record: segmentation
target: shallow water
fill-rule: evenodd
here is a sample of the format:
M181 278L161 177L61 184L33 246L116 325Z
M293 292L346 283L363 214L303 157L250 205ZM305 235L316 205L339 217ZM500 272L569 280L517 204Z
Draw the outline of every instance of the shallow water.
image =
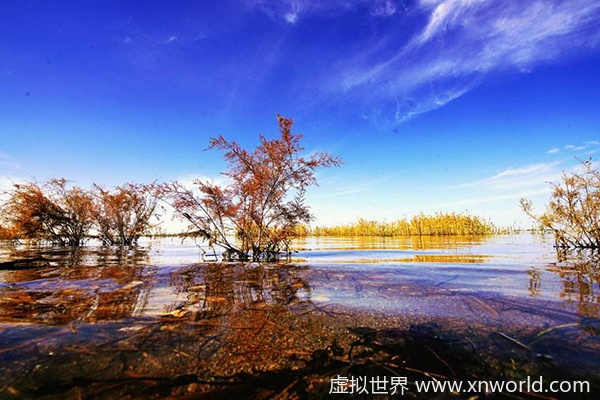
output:
M322 285L313 280L313 299L325 298L351 306L393 309L400 307L405 310L407 304L400 304L406 296L424 294L429 297L435 294L450 296L462 293L483 296L527 300L541 300L572 309L577 306L582 314L588 317L598 317L599 286L594 262L582 262L575 258L560 261L550 238L537 235L522 234L490 237L384 238L311 238L298 244L304 249L295 254L295 262L299 265L309 265L313 271L323 275L339 274L338 285L346 287L345 291L330 285ZM394 291L393 295L382 296L371 290L367 296L357 294L355 288L358 282L372 287L403 288ZM425 312L444 313L448 311L437 307Z
M254 296L276 297L280 279L302 280L303 284L294 291L294 298L303 301L380 311L469 318L487 318L464 307L464 299L478 298L498 303L523 302L533 307L539 303L575 317L600 318L599 274L593 261L579 262L577 258L559 259L549 238L536 235L523 234L491 237L378 238L308 238L295 241L291 265L264 269L270 272L246 287L238 281L229 299L236 302L255 301ZM4 245L0 253L0 260L41 258L34 268L18 268L0 271L0 322L32 322L52 324L67 323L76 319L115 319L134 316L141 317L161 315L179 307L201 308L210 296L206 288L222 268L191 268L194 264L217 265L203 262L207 257L195 243L171 239L144 242L138 249L117 250L91 246L75 251L60 249ZM502 318L487 310L497 320ZM248 300L240 295L247 291Z
M199 383L223 375L235 380L257 371L283 371L310 366L315 353L336 344L348 349L356 342L357 332L376 331L400 340L407 335L427 336L432 323L441 325L447 334L435 334L435 339L460 332L462 342L478 352L490 351L490 357L507 358L507 366L495 361L495 376L503 375L516 362L540 370L540 354L554 362L552 371L573 371L591 380L600 378L600 278L595 257L556 253L549 238L525 234L489 237L393 238L309 238L296 241L291 263L272 264L208 262L212 254L193 242L168 239L149 241L134 249L101 248L92 245L76 250L34 247L4 243L0 250L0 371L8 384L0 385L0 398L43 397L51 390L60 398L137 396L138 390L156 390L158 381L167 386L154 397L214 390L214 384ZM525 350L499 335L502 331L525 343ZM420 365L418 357L412 360L418 368L428 367L430 360ZM469 362L480 363L480 352ZM337 361L353 364L344 356ZM295 374L285 386L298 380Z

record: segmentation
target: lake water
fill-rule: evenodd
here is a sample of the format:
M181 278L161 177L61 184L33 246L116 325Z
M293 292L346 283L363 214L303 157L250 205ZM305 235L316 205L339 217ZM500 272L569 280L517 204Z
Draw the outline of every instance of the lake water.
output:
M311 238L297 244L303 249L294 255L297 265L308 265L319 278L312 279L312 301L331 301L353 307L375 308L436 315L441 314L448 315L462 310L452 310L450 304L454 298L470 296L499 301L515 301L538 302L586 317L599 318L599 275L595 261L575 255L559 256L552 245L552 238L538 235L522 234L490 237L360 238ZM467 318L472 314L465 311ZM438 305L436 299L442 299Z
M396 238L374 237L344 238L309 238L296 240L291 264L263 266L260 275L248 264L242 269L255 277L230 282L231 289L226 300L233 302L256 301L257 297L271 301L291 301L281 291L288 291L294 300L390 313L403 313L410 316L453 317L482 322L520 324L524 322L544 325L574 321L579 318L599 318L599 274L593 261L559 257L552 246L551 238L538 235L521 234L489 237L430 237ZM207 257L195 242L175 239L148 241L135 250L118 250L89 246L74 252L67 249L39 248L6 245L1 248L0 260L41 258L26 267L0 271L0 323L30 322L52 324L68 323L74 320L94 320L157 316L184 308L202 309L211 298L209 281L222 278L226 264L203 262Z
M270 264L209 262L210 253L192 241L165 239L148 241L133 250L89 246L76 250L8 244L0 245L0 371L8 384L0 386L0 398L43 397L49 390L62 394L57 398L76 398L107 393L108 399L156 389L156 382L138 376L158 377L172 386L156 396L181 395L177 390L210 391L214 386L198 383L221 375L239 380L239 373L268 370L284 371L310 366L311 354L332 343L349 349L359 332L382 332L398 340L414 334L427 340L433 322L448 332L460 332L462 344L511 362L494 373L503 375L514 358L540 369L553 359L559 371L569 371L594 379L600 376L600 276L596 257L556 253L550 237L527 234L487 237L381 238L308 238L295 241L291 263ZM432 360L422 362L418 368L428 368ZM192 386L180 385L181 378ZM339 362L353 363L342 357ZM470 362L479 363L479 355Z

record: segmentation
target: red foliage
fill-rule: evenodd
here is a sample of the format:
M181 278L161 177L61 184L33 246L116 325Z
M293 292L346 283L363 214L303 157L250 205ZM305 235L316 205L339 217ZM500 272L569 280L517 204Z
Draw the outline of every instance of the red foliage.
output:
M128 183L118 187L111 191L107 190L98 185L94 185L95 193L97 200L97 205L94 216L99 238L104 244L126 246L135 245L141 235L148 232L151 217L155 215L158 199L156 195L154 185L147 185Z
M3 213L9 224L19 237L47 240L57 244L75 246L81 245L85 239L93 223L93 217L95 205L91 193L78 187L68 188L66 179L53 179L41 185L36 182L29 182L22 184L15 184L9 199L3 207Z
M212 243L219 245L225 249L227 254L239 259L263 260L276 258L280 251L286 250L298 224L309 222L311 217L308 207L303 203L306 187L316 184L315 172L317 168L341 165L341 160L326 153L316 152L306 157L299 155L304 149L301 145L302 134L292 133L293 120L277 115L280 137L272 140L260 135L260 145L252 152L241 147L238 143L219 136L210 140L210 149L225 150L224 158L228 161L228 168L223 174L232 182L225 186L199 180L194 182L200 193L199 197L178 181L163 187L172 201L172 205L178 213L190 221L193 228Z
M8 192L9 198L2 208L3 226L0 230L0 238L12 239L16 238L37 239L61 245L80 246L90 237L90 233L94 228L104 244L119 245L133 245L137 243L138 238L148 230L150 218L154 215L157 204L154 185L144 185L127 183L110 191L94 184L94 190L85 190L76 186L69 188L65 179L53 179L43 184L32 182L13 185L13 190Z

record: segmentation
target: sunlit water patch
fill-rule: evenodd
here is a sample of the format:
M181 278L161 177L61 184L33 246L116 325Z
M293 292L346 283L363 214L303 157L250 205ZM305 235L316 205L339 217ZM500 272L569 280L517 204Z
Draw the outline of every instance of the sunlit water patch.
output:
M5 244L0 253L0 370L7 385L0 387L0 398L33 398L61 392L64 398L125 398L160 389L156 398L188 396L188 390L214 390L213 385L197 386L219 377L231 377L223 389L228 390L242 378L264 371L316 371L327 376L340 373L335 363L324 373L322 367L335 354L337 361L350 367L361 354L369 361L385 347L386 373L407 374L401 365L427 372L435 364L449 375L460 365L471 371L474 365L482 372L496 365L495 377L504 377L526 365L540 374L546 367L562 378L567 370L592 378L600 376L600 329L597 264L594 259L556 254L549 239L530 235L491 237L397 238L312 238L296 241L291 263L243 263L209 262L211 252L200 243L170 239L143 242L138 248L107 248L91 245L77 250ZM428 354L425 350L435 341L453 352ZM352 346L374 344L372 354ZM462 350L472 353L465 362ZM457 341L464 345L455 355ZM238 398L228 393L220 398Z
M312 238L298 243L302 249L293 256L298 264L310 266L312 273L311 284L313 301L335 303L356 308L436 316L448 316L469 319L500 319L509 317L508 309L519 309L521 314L510 318L528 319L528 313L541 314L536 308L548 310L548 314L574 317L581 316L598 318L598 280L592 272L596 269L588 264L578 265L572 261L559 261L550 237L524 234L520 235L485 237L399 238Z
M212 257L211 251L200 243L170 239L147 241L136 249L115 249L91 246L77 250L5 245L0 253L5 267L0 272L0 320L7 322L28 322L60 324L76 321L113 320L126 317L152 317L206 312L215 308L225 310L263 303L311 302L320 305L333 305L368 310L436 317L451 316L458 318L503 320L508 314L507 309L521 309L518 319L526 318L527 309L539 308L560 310L560 315L599 317L598 296L598 276L594 265L559 259L549 238L524 234L520 235L487 237L355 238L308 238L295 241L291 264L260 265L205 262Z

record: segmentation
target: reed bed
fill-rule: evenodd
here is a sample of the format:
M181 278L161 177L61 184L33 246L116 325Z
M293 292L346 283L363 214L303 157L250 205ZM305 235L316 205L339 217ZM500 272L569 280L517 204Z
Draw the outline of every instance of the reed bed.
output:
M326 227L318 226L313 228L302 226L297 231L298 236L416 236L470 235L488 235L510 233L515 229L509 228L499 228L489 221L477 216L455 213L438 213L434 215L419 214L413 217L390 222L372 221L360 218L356 223Z

